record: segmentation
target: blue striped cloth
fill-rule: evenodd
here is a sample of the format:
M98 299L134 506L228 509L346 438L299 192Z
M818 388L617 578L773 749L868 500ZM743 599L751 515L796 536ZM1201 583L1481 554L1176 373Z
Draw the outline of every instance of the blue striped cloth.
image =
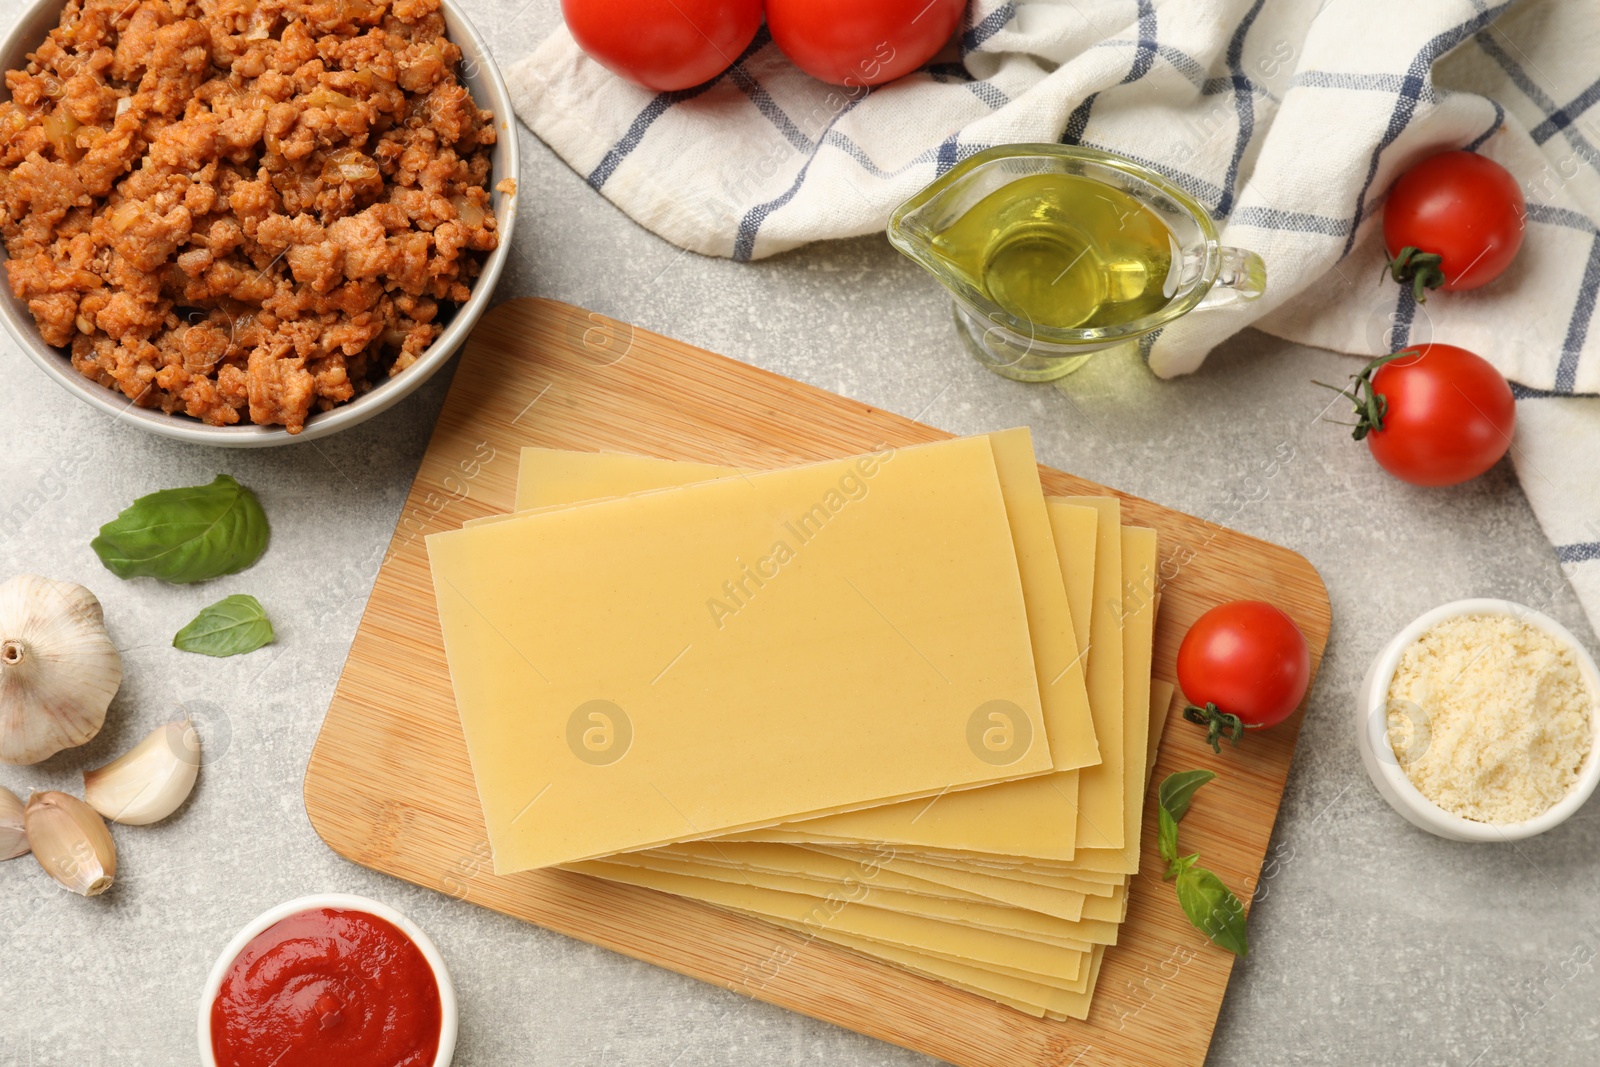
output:
M1259 302L1181 320L1139 344L1152 369L1164 377L1193 371L1217 343L1248 324L1298 342L1369 357L1434 338L1489 357L1513 382L1520 404L1513 460L1529 499L1591 619L1600 628L1600 398L1600 328L1591 330L1600 269L1600 13L1591 5L1515 0L1435 0L1410 6L1370 0L1172 0L973 0L960 37L921 71L884 87L852 90L817 83L788 64L763 31L725 74L693 89L656 95L619 80L585 57L563 29L509 71L518 115L596 189L645 226L684 249L746 261L812 241L880 232L892 208L965 157L998 143L1057 141L1093 146L1137 160L1182 186L1216 218L1225 243L1254 249L1268 262L1269 291ZM1386 188L1410 164L1449 147L1480 152L1506 165L1523 183L1529 203L1524 247L1508 274L1476 293L1434 293L1423 306L1382 274L1381 211Z

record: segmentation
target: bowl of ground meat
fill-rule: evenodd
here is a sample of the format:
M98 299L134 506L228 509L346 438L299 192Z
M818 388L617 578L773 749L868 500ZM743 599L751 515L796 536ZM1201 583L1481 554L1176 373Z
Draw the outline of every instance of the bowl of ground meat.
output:
M450 0L50 0L32 5L0 50L0 236L6 257L0 319L43 372L106 413L168 437L221 446L266 446L324 437L390 408L446 363L489 304L512 240L518 155L507 90L480 36Z

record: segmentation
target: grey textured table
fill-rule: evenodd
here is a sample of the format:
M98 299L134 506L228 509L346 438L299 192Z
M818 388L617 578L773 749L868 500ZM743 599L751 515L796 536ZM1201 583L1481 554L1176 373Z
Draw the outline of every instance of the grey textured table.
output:
M1333 600L1335 630L1313 695L1252 922L1253 956L1236 968L1211 1055L1212 1064L1594 1064L1600 1057L1595 956L1600 949L1600 812L1592 805L1560 829L1514 848L1449 844L1409 827L1383 803L1362 772L1352 727L1352 691L1383 640L1421 611L1455 597L1496 594L1542 607L1592 642L1592 636L1506 463L1467 487L1423 492L1388 479L1340 428L1318 422L1329 396L1308 382L1351 373L1354 361L1248 332L1215 353L1197 376L1163 384L1132 359L1102 358L1058 388L1004 382L970 363L957 346L940 289L879 237L813 247L750 266L681 254L623 217L523 129L519 248L499 294L557 297L962 434L1030 424L1042 461L1295 548L1322 570ZM328 441L248 454L175 444L109 421L46 380L7 340L0 351L0 578L27 571L85 583L102 598L127 676L99 738L34 768L0 767L0 785L79 790L79 770L107 761L184 706L207 714L208 760L192 802L164 825L117 830L122 874L107 897L83 901L56 888L29 858L0 865L0 1067L193 1063L196 999L212 959L237 928L270 904L311 891L350 891L380 898L408 912L435 937L455 975L463 1010L458 1065L915 1065L928 1059L377 875L338 859L312 832L301 805L302 773L369 590L451 376L448 370L387 415ZM271 550L253 570L197 589L118 581L87 547L97 528L140 493L208 480L226 470L257 490L275 525ZM172 650L169 637L203 605L231 591L256 593L278 623L279 643L247 657L216 661ZM504 63L526 54L557 20L554 0L464 0ZM1183 1013L1184 990L1151 982L1146 1010ZM11 4L0 7L0 33L16 18Z

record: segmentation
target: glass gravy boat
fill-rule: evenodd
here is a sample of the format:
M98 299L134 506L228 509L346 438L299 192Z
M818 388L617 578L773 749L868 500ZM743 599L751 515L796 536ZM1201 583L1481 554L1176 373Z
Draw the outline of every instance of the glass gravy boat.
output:
M1167 179L1138 164L1099 150L1056 144L1017 144L994 147L969 157L896 209L887 226L892 245L934 275L953 295L957 328L974 357L1000 375L1023 381L1053 381L1081 367L1091 353L1144 336L1190 312L1255 299L1265 290L1267 268L1255 252L1222 246L1207 211ZM1062 278L1076 277L1083 252L1069 259L1076 224L1088 228L1097 211L1101 234L1125 228L1117 219L1133 219L1149 235L1161 234L1169 248L1146 243L1155 260L1098 249L1083 283L1104 297L1087 320L1051 325L1047 315L1029 312ZM1002 234L977 255L952 253L958 235L986 234L991 217L1001 226L1065 237L1067 243L1017 254ZM1004 266L1013 289L1023 288L1031 299L1010 299L1000 283L1001 257L1010 255ZM1040 196L1041 185L1065 182L1066 196ZM1106 205L1126 205L1107 231ZM1069 305L1068 319L1082 309ZM976 207L980 214L960 224Z

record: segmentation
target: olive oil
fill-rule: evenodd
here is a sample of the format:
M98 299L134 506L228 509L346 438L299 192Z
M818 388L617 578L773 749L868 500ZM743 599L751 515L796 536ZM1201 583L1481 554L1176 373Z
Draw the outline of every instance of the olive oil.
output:
M1174 235L1157 214L1134 197L1104 182L1073 174L1045 173L1020 178L987 195L932 239L933 251L993 302L1025 323L1062 329L1115 326L1161 310L1176 291L1181 260Z

